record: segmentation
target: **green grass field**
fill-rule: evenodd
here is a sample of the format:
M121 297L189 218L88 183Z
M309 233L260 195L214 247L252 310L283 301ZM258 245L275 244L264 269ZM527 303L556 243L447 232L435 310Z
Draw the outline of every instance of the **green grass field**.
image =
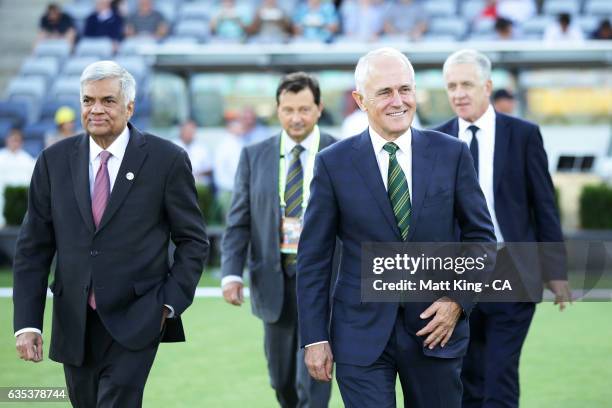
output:
M238 308L227 305L220 299L198 298L184 316L188 339L186 344L164 344L160 348L145 391L145 407L231 407L268 408L276 406L273 392L268 383L262 343L262 327L260 321L250 314L249 305ZM521 371L523 408L593 408L608 407L612 398L612 318L612 303L577 303L561 314L548 302L539 306L522 355ZM24 362L16 357L12 326L12 301L2 297L0 304L0 386L64 386L62 366L48 360L38 364ZM331 407L342 407L338 389L334 388ZM64 405L43 403L38 405L28 403L28 407L46 407ZM46 347L50 332L44 334Z

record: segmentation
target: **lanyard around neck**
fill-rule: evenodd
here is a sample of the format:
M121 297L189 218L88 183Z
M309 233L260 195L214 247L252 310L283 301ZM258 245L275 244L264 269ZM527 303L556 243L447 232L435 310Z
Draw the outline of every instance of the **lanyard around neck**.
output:
M320 132L317 124L315 126L311 134L312 139L305 168L304 169L303 189L302 214L304 214L308 201L310 193L310 185L313 177L315 157L319 149L320 139ZM281 208L285 208L286 206L285 198L286 180L285 149L285 138L289 137L283 129L281 136L280 145L279 176L279 196Z

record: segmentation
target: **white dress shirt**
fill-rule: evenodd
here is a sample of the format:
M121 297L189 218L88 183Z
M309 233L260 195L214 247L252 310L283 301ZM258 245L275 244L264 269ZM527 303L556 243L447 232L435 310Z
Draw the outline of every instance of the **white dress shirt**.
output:
M283 130L280 137L284 140L282 142L284 149L283 153L285 164L285 168L288 173L289 166L293 155L290 151L298 144ZM311 151L314 147L312 145L314 139L311 132L300 144L304 149L300 155L300 160L303 169L306 169L307 160ZM222 278L221 283L221 287L222 287L231 282L238 282L243 283L242 277L237 275L229 275Z
M494 160L495 138L495 130L496 122L494 108L490 104L483 115L473 123L468 122L460 118L458 119L459 131L458 135L461 140L470 145L472 138L472 132L467 128L471 125L476 125L479 129L476 134L478 143L479 183L484 194L494 227L495 234L498 242L503 244L504 240L496 217L495 209L494 186Z

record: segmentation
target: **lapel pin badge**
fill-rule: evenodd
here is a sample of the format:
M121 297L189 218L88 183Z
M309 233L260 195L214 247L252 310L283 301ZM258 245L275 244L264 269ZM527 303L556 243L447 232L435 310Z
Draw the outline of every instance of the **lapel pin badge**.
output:
M126 173L126 179L131 181L132 180L134 179L134 174L135 173L130 172Z

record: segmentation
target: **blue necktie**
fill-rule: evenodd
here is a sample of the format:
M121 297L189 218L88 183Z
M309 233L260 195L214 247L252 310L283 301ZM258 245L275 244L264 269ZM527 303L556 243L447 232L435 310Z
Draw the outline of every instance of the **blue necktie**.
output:
M474 165L477 176L479 173L479 150L478 141L476 135L479 129L476 125L470 125L467 129L471 131L472 135L472 139L469 146L470 151L473 158Z

